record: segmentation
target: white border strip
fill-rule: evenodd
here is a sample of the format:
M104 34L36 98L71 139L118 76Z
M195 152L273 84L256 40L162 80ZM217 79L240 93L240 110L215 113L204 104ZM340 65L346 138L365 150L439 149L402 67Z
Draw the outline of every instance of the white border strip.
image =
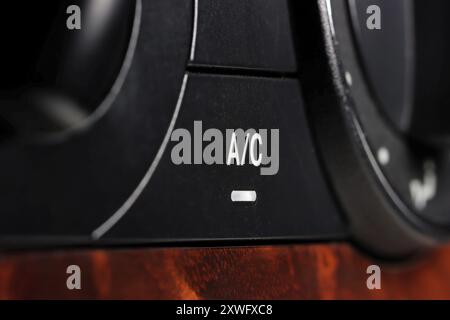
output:
M197 36L198 16L198 1L200 0L194 0L194 13L193 30L191 47L190 56L190 61L194 61L195 57L196 44L197 40Z
M171 135L176 123L183 100L189 75L185 74L183 80L181 88L174 113L163 141L151 165L143 178L137 187L122 206L106 221L101 226L94 230L91 236L95 240L97 240L110 230L113 226L119 222L137 200L149 182L155 171L162 157L169 142Z

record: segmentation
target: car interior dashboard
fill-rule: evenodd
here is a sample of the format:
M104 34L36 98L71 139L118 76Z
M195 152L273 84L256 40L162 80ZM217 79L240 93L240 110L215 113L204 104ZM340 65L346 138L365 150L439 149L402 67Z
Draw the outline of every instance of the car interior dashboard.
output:
M447 25L450 2L440 0L128 0L53 0L45 1L5 1L0 8L0 299L331 299L450 299L450 110L450 29ZM70 286L67 279L75 269L82 272L82 290ZM372 283L372 275L380 272L381 278Z

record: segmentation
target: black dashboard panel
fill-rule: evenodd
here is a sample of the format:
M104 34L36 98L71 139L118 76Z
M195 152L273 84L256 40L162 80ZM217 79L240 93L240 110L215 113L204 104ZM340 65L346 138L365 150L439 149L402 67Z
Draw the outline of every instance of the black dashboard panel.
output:
M233 0L219 0L203 1L194 1L197 6L197 22L193 24L196 29L195 42L190 51L190 64L200 66L211 66L231 68L243 68L263 70L269 70L288 73L294 73L298 70L295 36L292 29L290 18L289 1L285 0L276 1L268 0L249 0L245 1Z
M2 182L1 195L3 204L0 227L2 235L65 236L73 237L87 236L121 206L137 187L157 153L171 121L183 79L192 33L192 4L187 1L151 1L147 2L136 1L136 9L133 34L120 76L115 85L104 99L108 110L84 129L60 134L57 141L31 141L15 137L5 140L0 151L3 165L1 171Z
M298 80L255 77L206 75L187 73L186 86L183 99L171 140L145 190L126 215L105 235L106 239L129 238L145 238L151 235L157 239L267 239L337 239L344 235L345 229L320 169L318 156L312 142L310 130L305 116L300 85ZM257 167L250 162L228 164L230 136L239 129L246 135L249 129L259 132L267 142L262 153L267 155L267 163ZM232 199L232 192L254 191L256 199L250 202L237 202ZM187 147L179 152L186 157L183 162L174 164L173 159L178 153L180 144ZM178 135L180 128L190 135L189 140ZM100 231L105 232L110 226L107 221ZM214 158L208 159L211 153Z
M104 115L83 130L59 134L58 139L38 141L15 138L6 140L1 147L2 169L2 211L0 227L1 238L9 243L51 244L81 242L119 243L175 242L207 240L306 239L339 239L345 236L345 228L325 179L306 117L300 83L295 74L296 60L287 2L266 1L257 11L250 10L256 3L235 4L231 2L177 1L136 1L135 18L128 51L118 83L104 99L112 102ZM233 28L253 26L246 31L248 37L261 28L262 37L249 44L237 30L219 31L220 25L226 27L227 16L239 20ZM178 145L177 131L183 130L190 135L187 148L180 153L192 153L181 165L172 156ZM240 130L243 144L238 143L234 160L228 159L233 132ZM247 73L246 68L275 71L267 75ZM224 67L224 72L205 67L210 64ZM263 163L254 166L263 147ZM214 13L225 12L221 19L212 19ZM226 52L227 48L236 52L236 60ZM293 75L287 78L277 73L289 72ZM255 199L235 199L248 194ZM269 19L274 8L278 19ZM228 66L236 75L226 75ZM262 56L251 55L251 48ZM251 139L255 132L261 140ZM237 48L239 43L248 47ZM260 50L264 46L272 50ZM209 152L212 158L203 155Z

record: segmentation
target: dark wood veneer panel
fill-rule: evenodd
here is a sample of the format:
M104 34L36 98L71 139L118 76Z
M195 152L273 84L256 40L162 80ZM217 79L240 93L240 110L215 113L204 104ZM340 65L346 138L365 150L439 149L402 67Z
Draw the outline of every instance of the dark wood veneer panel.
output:
M366 268L375 262L348 245L342 244L321 245L221 248L181 248L113 250L93 250L17 253L5 253L0 255L0 299L90 298L101 299L306 299L384 298L389 299L445 298L450 299L450 248L443 248L413 261L400 264L382 264L382 290L371 291L366 288ZM66 287L66 267L72 264L78 264L82 270L82 291L69 291Z

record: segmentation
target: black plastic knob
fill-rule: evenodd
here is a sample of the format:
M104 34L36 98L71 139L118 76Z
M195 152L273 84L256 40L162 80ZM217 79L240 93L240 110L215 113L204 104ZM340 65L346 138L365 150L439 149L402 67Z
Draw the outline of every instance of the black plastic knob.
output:
M105 111L99 108L112 87L121 69L129 44L133 25L136 1L108 0L52 0L50 1L9 1L0 5L0 33L3 44L0 62L0 125L6 130L15 134L34 137L51 135L83 127L91 117Z
M407 129L415 138L439 145L450 143L450 29L448 17L450 10L450 2L443 0L435 0L426 3L416 0L414 3L415 55L415 83L412 91L413 99L413 105L409 113L408 125Z
M349 0L352 18L361 57L373 92L381 111L398 131L415 140L430 145L442 145L450 142L450 69L450 32L447 16L450 11L450 2L443 0L435 0L427 2L416 0ZM374 12L367 9L374 5L379 8L379 28L368 28L367 21Z

